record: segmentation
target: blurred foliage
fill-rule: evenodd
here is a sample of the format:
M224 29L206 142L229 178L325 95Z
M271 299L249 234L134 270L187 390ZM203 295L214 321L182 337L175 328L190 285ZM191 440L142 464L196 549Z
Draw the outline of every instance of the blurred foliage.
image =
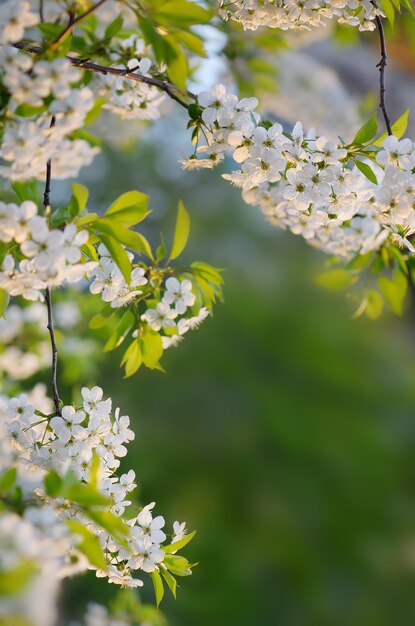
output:
M262 623L283 626L388 626L396 622L408 626L415 620L413 589L415 582L415 484L413 471L415 380L413 305L409 305L402 320L385 316L381 321L351 320L354 303L344 303L343 294L328 293L309 280L321 266L321 256L290 235L277 232L263 224L262 216L240 202L238 194L209 172L184 178L174 163L167 169L153 135L141 147L104 164L113 174L92 193L96 205L134 182L147 193L156 192L159 219L173 225L177 198L183 197L192 217L193 239L190 247L215 265L226 267L225 304L218 307L213 318L178 350L167 351L165 363L167 374L144 371L131 382L122 381L118 369L108 360L99 380L131 416L137 436L131 447L143 499L151 492L171 521L182 518L199 531L188 552L192 561L201 563L179 593L180 602L166 600L163 608L171 626L255 626ZM91 598L102 602L113 592L90 576L88 589L84 578L69 582L65 604L72 614ZM143 601L151 599L151 588L143 592ZM165 122L173 130L175 121Z

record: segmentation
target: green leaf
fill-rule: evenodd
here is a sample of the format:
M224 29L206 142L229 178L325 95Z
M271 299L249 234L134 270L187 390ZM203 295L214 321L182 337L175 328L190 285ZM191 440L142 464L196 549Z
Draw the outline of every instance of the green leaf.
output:
M121 544L125 544L125 540L129 535L130 529L125 523L122 518L118 517L109 511L92 509L86 509L84 512L90 519L105 530Z
M189 562L185 557L167 554L163 562L170 571L174 574L178 576L187 576L191 575L191 566Z
M64 30L62 26L62 25L57 24L53 23L46 23L45 22L38 24L38 28L41 32L44 35L48 38L56 39L63 31Z
M162 238L162 240L156 251L156 258L157 262L159 262L163 260L167 253L167 249L164 241Z
M115 221L109 218L102 218L94 221L93 226L99 231L114 237L118 242L123 244L134 251L143 253L151 259L153 259L151 248L145 237L138 233L129 229Z
M158 571L154 570L151 574L152 579L155 593L157 608L159 607L160 603L163 598L164 594L164 587L162 579Z
M160 569L162 577L163 577L167 584L174 598L176 598L177 586L177 582L173 575L163 567L160 568Z
M182 252L186 246L188 239L190 231L190 219L182 201L179 200L177 217L174 236L170 259L174 259L178 257Z
M394 312L398 315L402 314L404 300L406 295L408 283L406 277L399 271L395 271L392 280L386 277L380 277L378 280L379 287L382 293Z
M0 318L6 319L6 314L10 298L9 294L3 289L0 288Z
M186 82L189 72L188 60L186 55L181 48L176 42L172 36L166 36L165 41L169 46L169 51L167 62L168 70L168 74L171 81L173 83L183 91L186 89Z
M203 41L197 35L192 32L188 31L177 31L175 34L175 38L181 43L190 51L202 57L206 57L206 53L204 47Z
M38 195L38 182L32 179L27 181L14 181L10 184L13 190L19 198L19 199L23 201L27 200L31 200L36 202Z
M42 113L47 110L47 107L43 105L41 106L35 106L24 103L18 106L15 111L15 115L26 118L41 114Z
M5 495L10 492L13 488L16 482L17 476L17 471L14 466L3 473L0 478L0 494Z
M73 501L83 507L106 506L110 505L110 500L100 492L90 485L81 483L71 485L62 489L60 495L66 499Z
M161 335L157 332L153 331L148 327L144 327L140 340L142 358L144 365L150 369L155 369L159 365L159 361L163 353L162 340Z
M123 194L116 199L107 210L104 217L113 219L128 227L135 225L144 219L148 214L148 205L149 199L148 195L138 191L130 191Z
M91 319L89 323L89 328L93 330L96 330L104 327L108 322L110 318L105 316L101 314L95 314Z
M71 217L69 212L68 207L58 207L52 214L50 218L51 222L52 225L56 227L60 226L66 222L70 221Z
M375 320L380 316L383 310L383 304L384 304L382 296L378 292L374 290L370 290L366 292L367 301L365 310L366 314L370 319Z
M391 1L389 0L380 0L383 9L386 16L392 27L393 29L395 18L395 12L394 7Z
M104 37L106 39L110 39L114 37L121 29L123 24L123 16L119 15L106 27Z
M127 310L122 316L119 321L115 330L107 342L104 347L104 352L108 352L113 350L117 348L122 343L134 324L135 318L133 314L130 310Z
M91 463L89 471L89 481L88 479L89 484L96 489L98 485L99 473L101 465L100 458L94 449L93 451Z
M344 269L333 269L322 273L316 277L315 282L320 286L332 290L341 290L353 285L358 281L358 277Z
M411 4L410 0L401 0L403 5L409 10L413 17L415 15L414 10Z
M356 166L369 181L375 184L377 184L377 179L375 174L369 165L363 162L356 159L355 158L354 162Z
M113 237L109 235L101 234L100 238L102 242L108 250L112 258L119 268L125 280L128 285L130 282L132 269L130 260L128 255L126 251L118 241Z
M222 269L213 267L203 262L196 261L191 264L191 267L194 272L199 274L203 277L209 282L219 286L224 284L224 280L221 274Z
M60 476L54 470L50 470L44 478L44 486L47 494L52 497L57 497L60 493L62 488L63 482Z
M83 210L86 206L89 196L89 192L87 188L83 185L76 183L72 183L71 186L72 192L77 202L79 208L78 213Z
M101 570L107 570L107 563L104 556L101 545L97 537L80 522L73 520L67 520L66 524L71 530L74 535L78 535L83 538L75 547L86 556L91 564Z
M175 552L181 549L187 545L194 537L196 535L196 531L193 531L193 532L186 535L180 540L177 541L167 546L162 546L163 551L166 553L170 553Z
M408 120L410 109L408 108L405 112L392 126L392 131L393 135L400 139L404 134L407 128ZM384 139L389 135L386 131L372 144L377 147L382 147Z
M11 597L21 593L30 582L37 571L33 562L28 559L23 560L18 562L18 565L5 571L0 571L0 598L6 596L6 604L11 602ZM0 622L1 626L28 626L27 621L23 622L10 623L9 617L10 613L8 613L6 620L2 623L0 617Z
M377 117L376 112L358 131L355 136L351 143L354 145L361 145L368 142L376 135L378 127L377 126Z
M121 364L125 366L125 378L132 376L139 369L142 364L143 360L141 352L140 340L134 339L124 354Z
M211 18L211 12L192 2L188 2L187 0L167 0L161 7L153 12L154 20L165 23L168 27L172 24L179 25L187 25L208 23Z
M85 118L84 122L84 126L88 126L97 120L101 113L103 108L103 106L106 102L106 97L101 97L95 99L93 107L88 112Z

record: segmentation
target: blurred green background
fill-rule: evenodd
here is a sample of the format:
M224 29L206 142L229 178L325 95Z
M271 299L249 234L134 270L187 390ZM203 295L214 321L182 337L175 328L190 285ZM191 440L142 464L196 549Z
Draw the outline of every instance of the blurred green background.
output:
M120 353L110 353L97 381L131 419L137 436L124 467L136 469L142 502L154 499L170 525L176 518L199 532L187 551L191 561L199 563L191 579L185 579L176 602L168 597L162 607L171 626L326 626L411 626L415 619L415 418L415 339L414 308L410 305L403 320L387 315L377 322L350 319L354 306L341 294L329 294L313 284L313 277L323 268L324 258L295 237L269 227L257 211L241 202L240 195L216 174L181 174L173 149L155 147L182 123L174 118L164 120L137 145L129 145L121 157L115 148L107 151L94 175L100 181L92 185L92 208L103 209L116 194L135 187L151 194L154 211L149 237L156 242L160 230L171 234L178 197L183 199L191 215L192 227L188 257L226 268L225 303L217 306L214 316L163 359L167 374L143 370L126 382L118 366ZM87 600L106 601L115 590L92 576L69 581L64 602L71 615L81 614ZM147 585L142 599L152 600L151 585Z

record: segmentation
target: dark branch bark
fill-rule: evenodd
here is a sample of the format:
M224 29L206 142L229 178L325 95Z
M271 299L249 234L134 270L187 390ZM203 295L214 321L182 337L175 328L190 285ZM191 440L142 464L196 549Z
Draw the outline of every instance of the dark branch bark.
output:
M70 56L65 57L70 61L72 65L84 70L107 75L121 76L134 81L144 83L156 87L167 94L170 98L174 100L187 110L189 105L181 98L179 94L193 99L196 97L190 92L184 92L172 83L137 73L133 71L125 70L99 65L88 60L83 60ZM43 51L41 47L29 43L19 42L12 45L15 47L34 54L39 54Z
M49 332L52 350L52 371L50 383L52 391L56 414L60 416L61 414L61 406L59 393L57 383L57 349L54 329L52 309L51 291L49 287L47 287L45 293L45 298L47 306L48 320L47 328Z
M50 202L51 180L51 170L52 164L49 158L46 165L46 176L44 193L43 198L43 202L46 213L50 208ZM55 116L52 116L50 126L51 129L55 124L56 119Z
M52 391L56 414L61 416L61 409L59 393L57 383L57 350L52 311L51 289L48 286L45 291L45 297L47 308L47 313L48 319L47 328L49 332L52 352L52 370L50 384ZM52 168L52 161L49 159L46 166L46 176L44 194L43 196L45 212L50 211L50 197ZM52 115L50 126L52 128L55 124L55 117Z
M375 19L379 34L381 53L381 58L377 66L379 69L380 100L379 105L383 115L387 130L389 136L393 134L390 118L387 111L385 97L386 90L385 87L385 71L387 64L387 55L385 35L382 20L378 14Z

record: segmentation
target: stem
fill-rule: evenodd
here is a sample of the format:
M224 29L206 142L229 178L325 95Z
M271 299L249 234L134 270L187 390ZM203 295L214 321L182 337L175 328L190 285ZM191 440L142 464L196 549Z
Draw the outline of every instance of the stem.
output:
M50 158L46 165L46 175L45 188L43 198L43 203L45 208L45 212L48 213L50 210L50 202L51 180L51 171L52 163ZM51 119L50 128L54 127L56 120L54 114Z
M385 96L386 89L385 88L385 69L387 65L387 53L385 35L382 20L379 15L376 15L375 19L379 34L381 53L381 58L377 66L379 69L380 99L380 103L379 105L383 115L388 134L389 135L393 134L391 123L386 107Z
M154 86L163 91L172 99L178 103L187 110L189 105L177 94L194 99L196 97L190 92L184 92L175 85L167 81L165 81L131 71L99 65L88 60L82 60L74 57L66 56L73 66L89 71L106 75L110 75L121 76L134 81ZM13 47L24 50L30 53L39 54L42 52L42 48L38 46L23 42L13 43Z
M47 287L45 293L45 298L47 306L48 320L47 328L49 332L52 350L52 373L50 383L52 390L54 404L57 415L61 416L61 409L60 398L57 383L57 349L54 328L52 310L51 292L50 287Z
M85 19L102 5L107 0L99 0L96 4L92 6L86 11L77 18L75 20L72 16L67 26L57 38L50 44L49 50L54 50L69 36L79 23Z
M45 298L47 306L47 312L48 320L47 327L50 337L52 352L52 370L50 384L52 391L56 414L60 416L61 412L60 399L57 384L57 349L54 328L52 309L51 288L48 286L45 291ZM45 187L43 199L46 215L50 210L50 193L51 187L52 161L49 159L46 166L46 174ZM50 129L55 125L55 116L52 116L50 124Z

